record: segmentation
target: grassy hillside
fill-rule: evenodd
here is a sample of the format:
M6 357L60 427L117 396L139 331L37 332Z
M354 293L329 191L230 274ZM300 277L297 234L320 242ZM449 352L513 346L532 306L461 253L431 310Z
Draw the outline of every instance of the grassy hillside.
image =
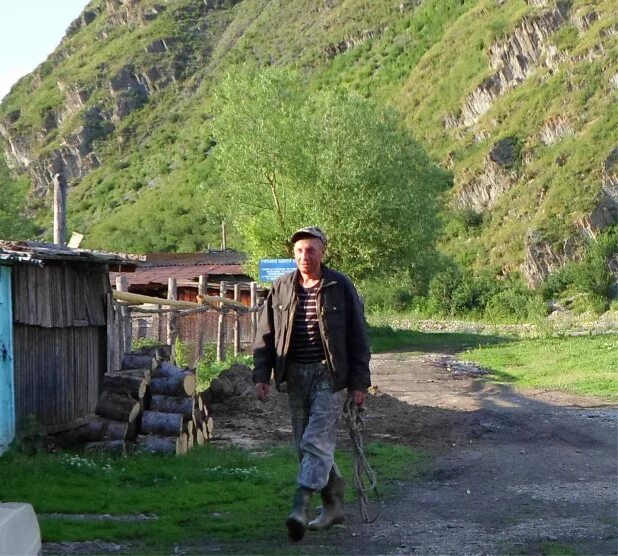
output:
M202 200L210 178L208 155L214 144L210 129L212 92L223 75L247 66L290 65L302 70L311 89L345 87L398 108L405 123L437 163L453 171L454 185L444 198L442 250L468 268L504 275L517 271L534 254L531 236L562 263L585 249L585 224L600 200L603 165L615 146L618 115L615 109L617 61L615 8L610 0L567 2L472 0L332 0L321 2L251 0L194 2L185 0L163 5L153 0L141 0L127 9L119 3L93 0L81 17L88 23L76 26L46 62L18 83L0 106L1 134L28 152L28 168L7 157L19 175L33 177L33 191L24 207L43 228L50 229L49 192L40 179L58 149L74 171L70 192L70 227L85 234L87 246L117 250L192 250L219 243L220 214ZM498 167L489 160L500 140L511 146L512 159ZM505 81L481 109L478 101L497 80ZM479 187L492 202L478 203ZM231 242L241 248L239 237Z

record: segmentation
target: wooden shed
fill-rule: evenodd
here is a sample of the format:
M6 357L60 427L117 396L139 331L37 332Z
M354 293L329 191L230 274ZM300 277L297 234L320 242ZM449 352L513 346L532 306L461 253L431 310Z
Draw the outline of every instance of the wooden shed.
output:
M100 377L107 371L107 316L111 295L108 270L127 270L135 265L121 256L34 242L0 242L0 399L4 408L0 414L0 450L11 442L15 429L27 416L32 415L49 430L57 430L81 417L93 412L97 401Z

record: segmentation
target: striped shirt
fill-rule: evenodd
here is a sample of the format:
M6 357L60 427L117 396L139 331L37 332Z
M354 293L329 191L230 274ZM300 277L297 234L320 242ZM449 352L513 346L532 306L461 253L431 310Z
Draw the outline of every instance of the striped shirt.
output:
M294 318L291 340L289 355L291 360L301 363L310 363L319 362L325 359L325 355L319 328L317 309L317 299L319 284L310 288L305 288L297 283L297 295L298 301Z

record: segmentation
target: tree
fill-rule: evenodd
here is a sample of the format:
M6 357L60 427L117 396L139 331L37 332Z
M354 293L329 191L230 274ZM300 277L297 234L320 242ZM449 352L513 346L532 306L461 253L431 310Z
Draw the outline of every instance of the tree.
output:
M226 78L217 92L213 129L216 142L212 159L215 184L211 191L223 202L228 218L238 229L250 258L254 263L260 258L290 255L288 239L294 230L304 225L319 225L330 237L328 254L334 265L357 279L382 276L402 268L413 268L432 252L439 227L436 213L438 192L448 184L448 177L430 162L423 150L404 128L397 113L346 91L309 92L297 74L284 69L270 68L261 72Z

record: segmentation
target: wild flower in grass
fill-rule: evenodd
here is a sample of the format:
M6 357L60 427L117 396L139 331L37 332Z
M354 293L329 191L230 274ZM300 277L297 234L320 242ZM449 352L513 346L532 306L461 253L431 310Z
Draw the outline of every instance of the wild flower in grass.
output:
M63 454L60 459L60 463L65 467L87 474L92 474L101 473L108 474L112 471L112 467L110 461L94 461L87 458L76 455L68 454Z
M257 476L258 472L257 467L241 468L227 468L220 466L216 466L214 467L209 467L204 469L206 476L213 478L217 478L221 479L230 478L242 480L246 480L251 477Z

